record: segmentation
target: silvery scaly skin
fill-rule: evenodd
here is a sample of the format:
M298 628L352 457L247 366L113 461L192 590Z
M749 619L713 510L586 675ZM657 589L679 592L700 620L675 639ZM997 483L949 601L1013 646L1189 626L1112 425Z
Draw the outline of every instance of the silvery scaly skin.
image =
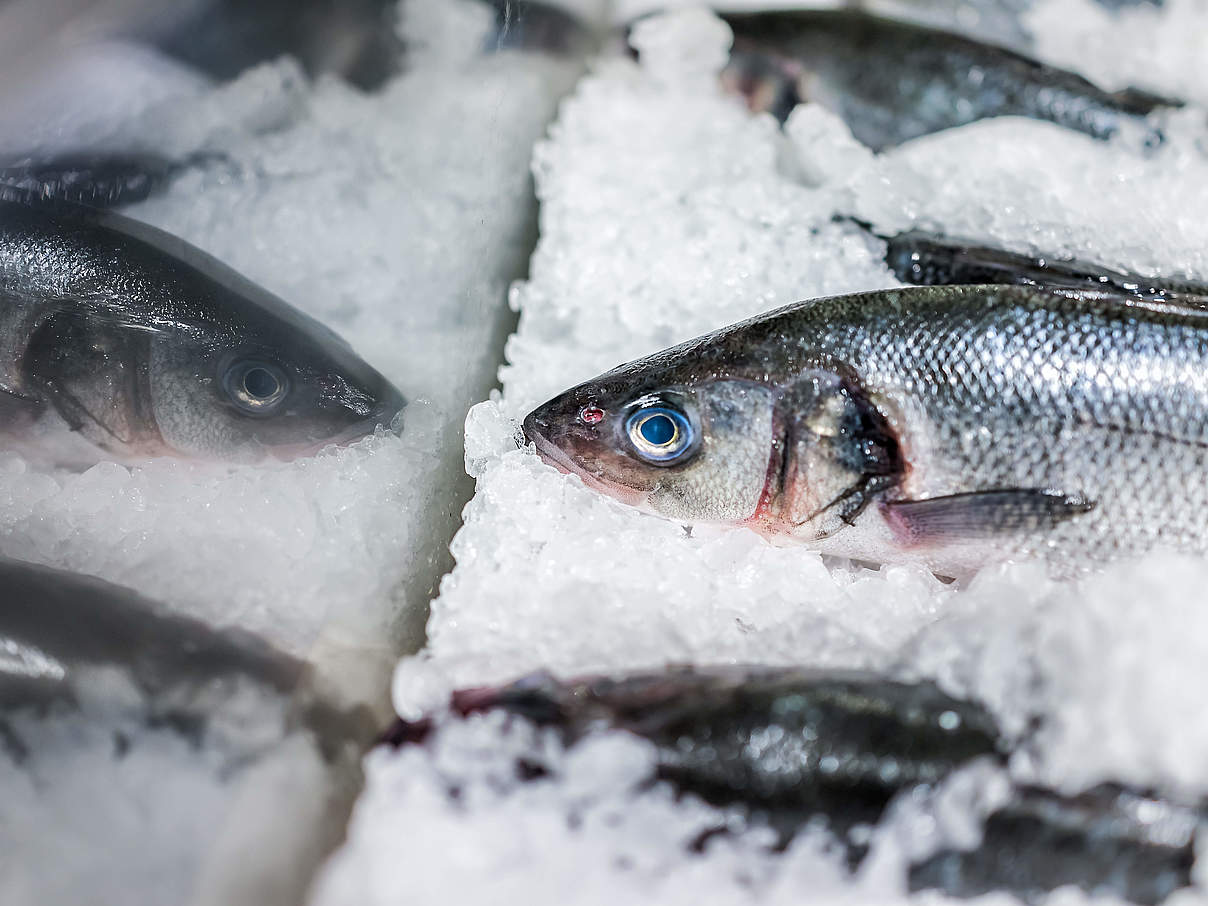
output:
M1013 51L940 30L887 19L848 9L724 14L734 33L734 58L727 76L757 109L768 110L783 120L798 101L817 101L843 118L857 139L877 151L914 138L990 117L1016 115L1047 121L1100 138L1111 137L1128 121L1138 123L1148 141L1157 142L1161 135L1143 119L1154 109L1179 103L1135 90L1108 93L1077 74L1037 62Z
M794 304L625 365L565 392L528 415L523 429L544 459L615 498L676 520L745 525L775 540L808 542L823 552L878 562L918 562L947 575L960 576L991 561L1036 554L1065 566L1133 554L1160 547L1200 552L1208 547L1208 314L1199 297L1169 295L1161 301L1099 291L1008 286L919 287L841 296Z
M399 393L336 335L199 250L161 231L114 214L63 205L0 201L0 446L48 462L79 465L107 458L129 461L160 455L243 462L296 457L360 437L392 419L405 403Z

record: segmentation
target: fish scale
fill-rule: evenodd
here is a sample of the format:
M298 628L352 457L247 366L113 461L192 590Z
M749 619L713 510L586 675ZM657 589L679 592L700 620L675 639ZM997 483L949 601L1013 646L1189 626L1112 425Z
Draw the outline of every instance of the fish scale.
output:
M921 433L933 439L934 461L912 464L910 495L923 497L996 487L1048 487L1085 492L1097 502L1096 511L1056 529L1058 540L1128 549L1166 538L1182 541L1190 532L1201 546L1208 535L1208 523L1187 500L1176 501L1185 474L1203 474L1208 437L1207 320L1201 315L1165 315L1132 307L1125 299L1001 288L910 294L911 308L884 319L880 293L810 304L791 314L802 337L821 332L817 347L849 362L875 398L907 397L915 403L920 417L907 423L906 434ZM994 442L970 451L960 440L976 410ZM1130 480L1123 486L1112 477L1124 463ZM1197 501L1208 502L1208 488L1201 483L1193 490ZM908 325L907 342L895 341L894 333ZM824 320L847 327L842 333L819 324Z

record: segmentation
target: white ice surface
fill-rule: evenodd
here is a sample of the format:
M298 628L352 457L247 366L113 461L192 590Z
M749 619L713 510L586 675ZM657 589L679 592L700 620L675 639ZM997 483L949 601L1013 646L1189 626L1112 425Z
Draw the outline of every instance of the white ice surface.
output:
M206 687L190 690L197 700L183 702L188 713L212 712L199 739L191 739L171 726L148 726L147 699L125 676L111 668L79 671L71 684L79 710L60 701L46 709L4 709L5 747L17 739L21 757L8 748L0 754L0 898L8 906L55 906L72 903L218 906L295 903L305 884L305 873L330 840L332 813L344 808L355 769L356 743L348 740L331 746L338 755L328 764L310 730L285 724L288 696L244 678L216 678Z
M385 674L402 647L413 644L468 486L462 468L462 424L467 406L485 396L495 377L503 337L513 317L505 304L507 285L524 269L533 231L529 152L577 69L574 64L538 54L477 54L494 14L480 3L408 2L403 28L413 39L406 74L369 96L331 79L310 87L290 60L263 65L225 86L174 96L100 127L81 126L92 138L114 147L138 147L177 158L204 151L207 161L175 179L166 193L127 211L197 245L338 331L410 399L400 436L385 432L348 448L281 467L229 469L162 461L134 469L104 463L82 474L46 473L10 455L0 454L0 553L108 578L217 625L239 625L320 663L352 696L381 700Z
M1109 91L1133 86L1203 104L1208 102L1208 56L1204 52L1205 35L1208 31L1208 6L1200 0L1165 0L1160 6L1144 2L1113 11L1090 0L1041 0L1026 14L1025 21L1035 40L1035 54L1056 65L1074 68Z
M472 409L467 422L466 464L479 483L452 548L457 564L432 606L428 648L398 665L394 705L408 716L438 705L452 688L502 682L541 668L565 675L694 661L860 666L937 679L950 692L984 700L1012 736L1038 719L1042 729L1022 744L1009 769L1017 777L1075 791L1109 778L1187 796L1208 795L1208 728L1199 693L1208 679L1208 563L1159 554L1079 582L1052 583L1036 565L1008 565L954 587L912 567L873 569L824 560L807 549L775 549L744 529L686 528L623 507L543 464L517 440L519 418L555 392L617 364L797 298L894 286L879 244L833 218L856 216L887 232L919 227L1163 273L1207 274L1208 223L1202 218L1208 174L1189 121L1178 121L1164 147L1146 157L1126 141L1102 144L1042 123L1003 119L929 137L877 158L856 144L840 122L817 107L798 108L782 137L769 117L753 118L715 86L727 32L706 13L687 11L647 23L637 37L644 61L605 60L580 84L534 158L541 208L541 237L528 280L512 290L522 323L509 344L503 395ZM656 794L637 798L613 771L644 755L638 742L612 739L610 756L574 755L556 781L527 787L482 779L484 752L508 747L496 728L475 721L437 736L436 748L374 753L347 844L329 864L312 901L321 906L407 902L802 902L887 904L903 899L901 821L890 821L867 876L851 884L805 842L778 861L762 860L742 843L697 857L684 854L686 814ZM567 818L583 798L598 803L580 823ZM444 787L464 778L469 792L451 803ZM1083 903L1082 895L1059 890L1050 903ZM1199 890L1170 902L1203 902Z

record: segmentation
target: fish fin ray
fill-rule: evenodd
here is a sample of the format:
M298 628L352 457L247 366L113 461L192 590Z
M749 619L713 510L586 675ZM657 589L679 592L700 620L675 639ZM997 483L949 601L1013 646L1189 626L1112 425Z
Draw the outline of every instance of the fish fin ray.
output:
M1049 489L1033 488L1029 489L1000 489L963 493L924 499L887 501L882 504L882 512L898 539L911 546L1021 534L1049 529L1067 520L1093 510L1097 503L1077 494L1069 494Z

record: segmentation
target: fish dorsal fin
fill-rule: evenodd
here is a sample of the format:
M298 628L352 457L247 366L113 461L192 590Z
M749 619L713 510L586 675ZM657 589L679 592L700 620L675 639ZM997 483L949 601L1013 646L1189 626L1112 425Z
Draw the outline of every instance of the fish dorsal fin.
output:
M67 155L43 160L29 158L0 166L0 199L28 204L59 203L78 204L98 209L107 209L144 200L164 186L176 171L177 165L167 159L154 155L91 152Z
M1084 290L1061 287L1037 287L1046 291L1072 300L1088 302L1108 302L1158 315L1208 320L1208 296L1174 291L1164 292L1150 296L1136 295L1123 290L1103 289Z

